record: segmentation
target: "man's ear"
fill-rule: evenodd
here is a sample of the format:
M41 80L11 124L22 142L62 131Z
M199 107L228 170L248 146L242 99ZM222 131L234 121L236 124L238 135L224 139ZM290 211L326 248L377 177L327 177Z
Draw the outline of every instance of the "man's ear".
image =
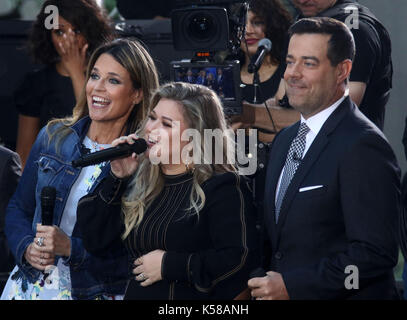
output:
M352 62L350 59L346 59L338 64L337 69L337 78L338 84L343 83L349 76L351 72L352 68Z

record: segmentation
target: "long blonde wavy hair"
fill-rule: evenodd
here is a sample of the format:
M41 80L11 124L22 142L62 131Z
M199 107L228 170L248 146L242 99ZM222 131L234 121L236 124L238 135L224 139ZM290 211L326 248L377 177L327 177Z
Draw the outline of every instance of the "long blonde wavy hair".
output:
M134 89L142 89L143 97L139 104L132 106L133 109L129 116L125 129L129 132L134 132L140 124L147 116L152 93L159 85L157 69L152 58L145 48L136 39L117 39L99 46L92 55L87 67L85 85L71 116L61 119L54 119L48 123L47 130L50 142L55 136L57 149L62 141L72 132L70 127L89 114L86 92L86 84L89 79L94 66L99 57L103 54L108 54L113 57L116 61L128 71ZM50 130L55 124L63 124L55 130Z
M199 131L201 137L200 145L194 140L194 149L199 148L202 158L199 164L194 164L192 191L190 197L190 209L198 215L205 203L205 195L200 185L215 173L237 172L235 166L228 161L235 147L233 139L228 134L223 135L222 155L223 159L222 163L216 163L214 150L216 146L212 144L212 158L209 164L203 160L205 145L209 141L204 141L204 129L219 129L223 132L227 132L227 126L221 102L216 93L204 86L200 85L178 82L166 84L157 89L152 98L150 106L151 111L161 99L168 99L179 103L182 107L186 127ZM139 160L139 165L122 200L122 209L124 216L125 231L122 236L124 240L132 230L140 225L146 211L164 188L164 179L160 167L151 163L148 157L142 155ZM146 119L139 132L139 136L144 136L144 129L148 119Z

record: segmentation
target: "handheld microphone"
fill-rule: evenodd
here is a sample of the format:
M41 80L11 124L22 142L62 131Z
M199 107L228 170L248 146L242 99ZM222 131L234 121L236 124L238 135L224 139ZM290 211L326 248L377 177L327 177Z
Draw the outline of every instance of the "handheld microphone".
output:
M42 225L47 226L52 226L53 224L53 217L56 195L56 191L55 187L50 186L46 186L42 188L40 197L42 218ZM48 268L48 267L42 272L44 275L43 281L50 281L46 279L51 274L54 267Z
M41 193L40 199L41 203L42 219L42 225L52 226L53 222L53 215L56 196L56 189L50 186L46 186L42 188Z
M250 280L252 278L259 277L263 277L267 275L264 269L260 267L257 268L252 271L251 272L249 276Z
M72 161L72 167L85 167L90 165L94 165L99 163L129 156L134 152L137 154L143 153L148 147L146 141L141 138L136 140L133 144L126 144L128 143L117 145L116 147L108 148L103 150L88 154L84 155L77 159Z
M254 73L258 71L267 53L271 50L272 46L272 42L267 38L264 38L260 40L258 44L258 48L256 52L251 59L250 63L248 66L248 72L250 73Z

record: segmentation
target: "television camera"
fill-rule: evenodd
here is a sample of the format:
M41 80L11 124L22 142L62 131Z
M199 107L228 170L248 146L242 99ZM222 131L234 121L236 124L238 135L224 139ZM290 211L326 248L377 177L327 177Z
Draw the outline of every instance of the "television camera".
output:
M242 99L240 85L240 64L238 60L233 59L237 54L244 35L248 2L240 0L177 0L176 9L172 11L171 17L173 41L175 50L183 51L187 50L193 52L192 56L181 60L171 62L171 80L202 84L207 86L216 91L223 103L226 115L242 114Z

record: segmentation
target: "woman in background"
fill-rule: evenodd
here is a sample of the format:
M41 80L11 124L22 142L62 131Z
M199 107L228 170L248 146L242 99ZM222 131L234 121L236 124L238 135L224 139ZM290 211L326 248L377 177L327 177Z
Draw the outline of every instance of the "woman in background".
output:
M242 94L244 100L253 103L254 99L253 73L248 73L248 66L250 62L250 58L255 54L258 48L258 44L261 39L266 38L270 40L272 44L271 50L266 56L259 70L260 89L257 93L257 103L262 103L268 99L274 97L278 91L280 100L284 93L284 88L282 84L282 80L285 69L285 57L288 29L291 24L291 17L279 0L251 0L249 3L249 9L247 17L245 37L241 44L241 49L243 53L241 64L241 79L244 86Z
M280 107L279 102L285 95L283 75L285 71L285 63L288 35L288 30L291 24L291 16L279 0L250 0L246 24L246 32L244 40L241 44L241 80L243 84L242 97L247 103L243 103L243 115L236 116L231 119L233 129L246 128L247 132L247 141L250 134L249 129L257 129L257 137L259 147L257 151L258 164L256 174L251 177L253 196L256 205L259 224L262 219L265 177L268 161L268 154L270 150L272 141L277 133L283 128L299 120L299 113L292 109ZM259 41L264 38L270 39L272 46L271 51L266 55L258 72L260 82L256 94L255 100L254 74L247 72L251 57L257 52Z
M28 45L35 62L43 64L42 68L29 73L14 94L15 103L19 113L18 129L16 150L20 156L24 167L30 150L40 129L50 120L54 118L61 118L72 115L72 111L84 87L86 66L90 55L95 49L105 41L112 39L112 34L108 18L94 0L46 0L43 5L32 28ZM46 19L50 16L45 9L50 5L58 7L58 27L54 29L47 29Z

